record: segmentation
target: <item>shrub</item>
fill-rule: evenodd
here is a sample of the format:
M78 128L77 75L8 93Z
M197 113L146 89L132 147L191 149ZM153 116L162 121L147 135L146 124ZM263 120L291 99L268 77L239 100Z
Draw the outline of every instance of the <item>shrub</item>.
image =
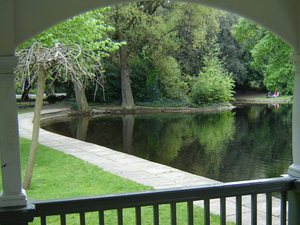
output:
M168 56L164 56L166 57L157 57L156 62L155 60L154 65L159 74L159 80L161 93L163 94L163 97L170 99L185 99L187 90L187 85L182 81L181 76L181 72L179 66L175 58Z
M219 59L216 56L208 58L205 58L205 62L204 67L200 72L198 78L197 77L194 84L192 87L191 94L192 102L197 104L208 103L222 103L231 101L233 98L233 94L234 82L231 76L223 67Z

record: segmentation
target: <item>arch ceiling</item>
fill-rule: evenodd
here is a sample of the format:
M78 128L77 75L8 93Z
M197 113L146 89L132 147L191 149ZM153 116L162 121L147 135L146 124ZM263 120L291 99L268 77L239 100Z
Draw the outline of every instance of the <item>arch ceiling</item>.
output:
M23 42L36 34L41 32L51 26L68 18L93 9L120 3L128 2L131 0L0 0L0 32L1 42L5 41L9 42L13 41L14 48ZM187 1L206 5L212 7L222 9L234 13L252 20L260 24L280 37L298 51L300 46L299 39L299 34L300 24L298 11L300 3L296 0L189 0ZM14 27L13 34L13 38L7 34L4 28L9 28L7 26ZM0 44L0 48L5 47Z

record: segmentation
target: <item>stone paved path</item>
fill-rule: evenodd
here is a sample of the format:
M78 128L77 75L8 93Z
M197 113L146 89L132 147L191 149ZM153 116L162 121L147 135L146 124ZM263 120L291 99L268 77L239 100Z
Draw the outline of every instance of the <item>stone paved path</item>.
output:
M153 187L154 189L158 189L184 187L202 185L209 185L221 183L217 181L188 173L174 168L146 160L101 146L60 135L41 129L39 142L44 145L74 156L95 165L104 170L144 185ZM19 115L19 124L20 136L31 139L33 113L25 113ZM258 224L262 225L266 224L265 219L265 214L266 210L265 205L265 195L258 195ZM245 196L243 199L243 206L242 210L243 214L243 225L251 224L250 220L251 216L250 205L250 196ZM227 198L227 221L235 221L235 198ZM280 206L279 199L273 198L273 224L275 225L279 224ZM66 107L61 109L53 109L43 110L43 115L50 117L58 113L65 114L69 111ZM211 200L210 205L212 213L219 214L220 210L219 200ZM203 202L198 202L195 204L202 206Z

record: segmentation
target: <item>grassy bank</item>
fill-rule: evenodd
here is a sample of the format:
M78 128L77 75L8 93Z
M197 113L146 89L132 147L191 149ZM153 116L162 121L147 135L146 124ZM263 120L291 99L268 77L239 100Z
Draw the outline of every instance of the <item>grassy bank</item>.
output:
M41 145L40 144L37 154L36 162L34 170L34 175L32 181L32 185L28 193L29 199L54 199L76 197L100 195L114 193L133 192L145 190L150 190L150 188L138 184L121 178L112 174L105 172L97 167L74 157ZM28 156L28 152L30 145L30 141L22 138L21 141L21 153L23 173L25 168Z
M244 95L236 96L235 98L236 102L240 103L259 104L287 104L292 103L293 96L280 96L275 98L269 97L271 98L267 98L265 94L250 94L248 95Z
M95 166L71 156L44 146L40 145L38 150L31 189L27 192L29 199L41 200L52 199L61 199L75 197L102 195L129 192L135 192L147 190L151 190L151 188L136 183L111 174L104 171ZM186 204L177 204L177 219L179 225L187 224L187 213ZM21 141L21 153L23 173L28 155L28 150L30 146L30 141L22 138ZM170 213L169 206L165 205L160 208L160 221L162 225L166 224L170 224ZM152 224L152 207L143 207L142 211L143 225ZM135 215L133 209L124 210L124 224L130 225L134 224ZM116 217L116 212L110 211L106 213L106 224L111 225L117 224ZM194 211L196 221L202 221L198 224L203 224L203 209L197 208ZM87 216L88 224L97 224L98 220L97 213L89 213ZM74 214L67 216L67 224L79 224L79 216ZM59 224L59 217L51 217L47 224ZM219 217L211 215L211 224L219 224ZM32 224L39 224L38 219Z

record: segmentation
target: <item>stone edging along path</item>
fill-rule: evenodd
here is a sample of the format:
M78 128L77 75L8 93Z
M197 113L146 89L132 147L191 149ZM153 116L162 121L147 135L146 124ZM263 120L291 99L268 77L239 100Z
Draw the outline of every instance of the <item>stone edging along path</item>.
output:
M44 145L65 153L76 157L97 166L105 171L109 172L138 183L158 189L159 189L194 186L219 184L220 182L207 178L199 176L170 167L153 162L120 152L98 145L81 141L76 139L67 137L44 130L40 128L40 133L39 142ZM33 113L25 113L19 115L19 128L20 136L31 139ZM262 225L266 223L265 214L266 210L264 202L266 201L264 195L258 195L258 224ZM43 119L60 116L67 116L70 111L67 107L60 109L51 109L43 110ZM251 205L250 196L245 196L243 199L243 224L250 224L251 213L250 206ZM227 198L227 221L235 221L235 198ZM280 217L280 204L279 199L273 198L273 225L280 224L279 215ZM220 211L220 204L218 199L210 201L211 212L218 215ZM197 203L197 205L202 206L202 202Z

